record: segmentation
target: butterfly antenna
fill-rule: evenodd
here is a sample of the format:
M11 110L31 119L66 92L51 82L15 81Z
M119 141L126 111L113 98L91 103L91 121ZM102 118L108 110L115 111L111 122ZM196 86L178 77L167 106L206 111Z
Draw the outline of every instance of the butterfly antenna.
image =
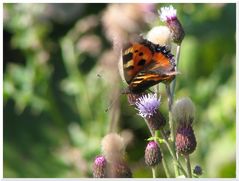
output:
M105 112L108 112L113 106L116 102L117 101L119 100L120 94L118 94L118 96L113 99L109 105L105 110Z

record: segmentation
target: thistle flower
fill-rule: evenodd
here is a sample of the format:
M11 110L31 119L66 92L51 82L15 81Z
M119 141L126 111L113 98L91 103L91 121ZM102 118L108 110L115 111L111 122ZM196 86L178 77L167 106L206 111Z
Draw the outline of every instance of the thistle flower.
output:
M137 108L139 111L139 115L145 118L148 118L154 116L152 115L156 113L156 112L159 107L160 103L160 99L161 98L157 99L157 95L155 94L149 94L145 95L141 96L143 97L138 98L137 102L135 103L137 107Z
M149 166L155 166L161 162L162 158L161 152L159 147L157 143L158 142L152 141L150 141L147 145L146 149L145 150L145 163Z
M199 176L200 175L202 175L202 168L200 166L196 165L193 171L193 173Z
M183 28L180 22L177 17L176 13L177 13L176 9L174 9L172 5L168 7L162 7L161 10L158 11L161 21L166 22L171 32L172 40L176 43L180 45L185 35L184 29Z
M173 116L176 121L177 125L176 138L176 143L175 141L177 152L184 155L186 155L191 154L195 149L197 144L194 132L192 127L192 123L194 119L195 114L195 110L194 105L191 100L192 99L187 98L183 98L179 100L178 100L173 106L172 112Z
M172 21L178 18L177 17L176 15L177 13L176 9L174 9L172 5L168 7L162 7L160 12L159 10L159 13L161 21L165 22L168 21Z
M93 166L93 177L96 178L105 178L106 176L106 160L104 156L97 156L95 159Z
M139 112L139 115L145 119L147 124L152 132L159 129L166 124L166 121L162 114L160 113L158 109L160 104L160 97L158 100L156 94L146 94L148 95L144 95L137 99L137 100L136 104L135 102L136 108Z

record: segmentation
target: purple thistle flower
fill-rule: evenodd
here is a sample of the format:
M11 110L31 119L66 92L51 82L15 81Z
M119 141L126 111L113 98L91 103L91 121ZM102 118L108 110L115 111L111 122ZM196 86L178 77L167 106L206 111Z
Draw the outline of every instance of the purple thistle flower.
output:
M136 108L139 112L139 115L145 119L148 126L151 132L151 134L156 130L158 130L167 123L164 117L160 112L158 109L160 104L160 97L158 100L156 94L146 94L137 99L136 104L135 102Z
M178 44L181 44L182 40L184 39L185 33L183 28L180 22L177 17L176 13L177 13L176 9L174 9L172 5L168 7L162 7L161 10L158 11L161 21L166 22L168 27L169 28L171 32L171 36L173 41Z
M156 112L159 107L160 103L160 99L161 98L157 99L157 95L155 94L149 94L145 95L141 96L143 97L138 98L136 103L135 104L137 108L138 112L139 110L139 115L143 117L144 118L149 118L153 116Z

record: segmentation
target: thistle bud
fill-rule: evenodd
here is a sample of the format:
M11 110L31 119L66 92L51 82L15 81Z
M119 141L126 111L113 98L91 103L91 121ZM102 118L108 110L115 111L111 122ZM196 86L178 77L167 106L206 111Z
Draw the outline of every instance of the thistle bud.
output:
M112 162L113 163L108 164L107 169L107 177L110 178L132 178L132 173L126 162L122 160L118 160L116 161L116 160Z
M177 152L184 155L186 155L191 154L195 149L197 144L194 132L192 127L192 123L194 119L195 115L195 110L194 105L191 100L192 99L187 98L183 98L179 100L173 105L172 113L175 120L177 124L176 137L176 143L175 141Z
M192 126L190 124L186 124L182 123L178 128L176 132L176 146L177 152L184 155L188 155L192 153L195 149L197 144L193 129L192 130Z
M105 178L106 176L106 161L105 157L101 156L97 156L95 159L93 166L93 177L96 178Z
M162 158L161 152L159 147L157 143L158 142L152 141L150 141L147 145L146 149L145 150L145 163L149 166L155 166L161 162Z
M200 166L196 165L193 171L193 173L199 176L202 175L202 168Z
M137 99L137 100L136 104L135 102L136 108L139 111L139 115L144 118L145 118L150 129L152 131L158 130L166 124L166 121L162 114L160 113L158 109L160 104L160 97L158 100L156 94L146 94L148 95L144 95Z
M159 12L160 17L161 21L166 22L169 29L170 29L172 38L173 41L178 44L182 44L181 43L185 35L184 29L183 28L181 24L176 15L177 12L176 9L173 8L173 6L168 6L170 7L162 7L160 11Z

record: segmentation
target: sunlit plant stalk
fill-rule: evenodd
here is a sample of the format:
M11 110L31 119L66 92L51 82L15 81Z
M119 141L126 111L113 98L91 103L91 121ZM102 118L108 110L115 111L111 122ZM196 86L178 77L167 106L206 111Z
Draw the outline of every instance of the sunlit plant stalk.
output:
M159 148L161 149L162 159L162 163L166 177L169 178L170 178L170 175L168 166L166 161L164 155L163 151L160 145L160 144L157 139L159 136L159 130L158 130L154 132L150 127L147 120L145 118L146 125L147 125L152 137L154 137L154 140L158 142L158 144ZM152 172L153 178L156 178L157 172L156 174L156 169L154 168L152 168Z
M184 155L187 167L187 173L189 174L187 174L189 178L192 178L192 174L191 169L190 159L189 155L185 155L185 157Z
M168 178L170 177L169 172L169 170L162 151L160 144L157 139L159 136L159 130L166 124L165 120L162 116L160 112L158 110L160 103L160 99L159 97L158 99L156 94L146 94L148 95L144 95L137 99L136 104L135 102L136 107L139 111L139 115L144 118L146 125L147 125L152 137L153 139L154 137L154 141L158 143L158 146L161 151L162 158L162 162L165 173ZM156 172L155 168L152 168L152 171L153 177L156 177Z
M159 13L161 21L166 22L167 25L170 30L171 34L171 39L172 37L173 42L177 44L176 54L176 58L175 62L176 66L175 67L175 71L177 71L178 63L179 65L180 49L181 46L180 46L185 34L182 26L176 15L177 11L172 7L174 6L171 6L167 7L162 7ZM176 154L175 143L175 130L172 115L172 108L174 95L176 83L176 76L172 83L171 88L170 85L166 85L166 90L168 98L169 119L169 122L171 134L172 148L173 146L172 152L173 150L173 154L175 157L177 161L178 159ZM176 166L176 162L174 162L174 165L175 177L178 177L179 175L179 170L177 164Z

